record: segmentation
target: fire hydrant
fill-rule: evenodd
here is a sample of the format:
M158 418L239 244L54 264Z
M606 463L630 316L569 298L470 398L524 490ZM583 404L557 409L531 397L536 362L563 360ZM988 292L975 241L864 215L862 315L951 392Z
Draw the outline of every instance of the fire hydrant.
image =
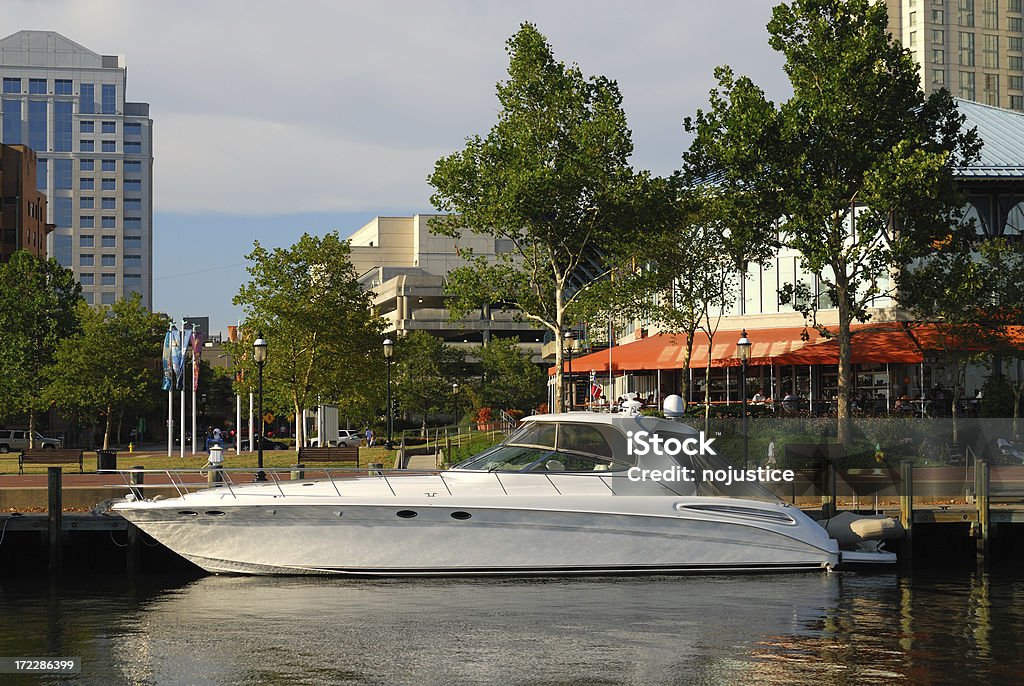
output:
M134 450L134 444L130 442L128 446L128 450L129 452L133 452Z

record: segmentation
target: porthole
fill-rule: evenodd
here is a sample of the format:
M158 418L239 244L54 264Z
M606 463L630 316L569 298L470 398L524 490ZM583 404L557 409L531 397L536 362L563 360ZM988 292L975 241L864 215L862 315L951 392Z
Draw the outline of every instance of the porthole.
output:
M468 520L473 516L469 513L464 511L455 511L457 512L452 512L450 516L454 519L459 520Z
M188 516L197 516L199 512L188 510L184 510L178 512L179 515Z
M401 510L396 513L398 517L408 519L410 519L415 517L419 514L415 511L409 510Z
M217 517L226 515L225 514L225 512L217 510L209 510L204 513L209 516L213 516Z

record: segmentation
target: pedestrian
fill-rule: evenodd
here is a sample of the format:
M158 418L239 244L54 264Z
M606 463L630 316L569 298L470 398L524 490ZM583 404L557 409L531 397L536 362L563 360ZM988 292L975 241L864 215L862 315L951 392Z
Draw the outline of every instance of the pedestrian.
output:
M366 442L368 447L374 446L374 433L371 427L367 427L365 434Z

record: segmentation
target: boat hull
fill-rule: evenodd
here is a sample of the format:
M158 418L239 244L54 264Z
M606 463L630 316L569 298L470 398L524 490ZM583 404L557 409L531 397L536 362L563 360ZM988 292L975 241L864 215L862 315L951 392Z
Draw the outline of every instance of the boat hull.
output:
M299 498L247 504L245 497L222 497L206 492L166 501L127 503L114 509L161 543L211 573L250 574L336 574L376 576L651 574L713 572L789 571L832 568L839 562L839 552L822 528L793 507L749 501L730 501L732 513L700 509L720 507L721 499L654 496L503 497L498 505L493 498L436 497L382 501L357 497L335 498L330 502L298 502Z

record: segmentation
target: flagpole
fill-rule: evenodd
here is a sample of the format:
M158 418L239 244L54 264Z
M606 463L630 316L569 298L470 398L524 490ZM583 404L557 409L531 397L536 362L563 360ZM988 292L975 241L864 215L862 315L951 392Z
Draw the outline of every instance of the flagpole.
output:
M185 394L183 382L180 393L180 403L179 414L180 418L179 435L180 440L179 453L179 458L184 458L185 454ZM184 330L185 320L181 319L181 328L179 333L180 349L182 358L178 373L183 375L185 367L185 339Z
M164 350L164 367L165 383L168 383L168 374L170 374L170 381L168 387L168 404L167 427L167 457L170 458L173 453L173 436L174 430L173 407L173 371L170 356L170 342L174 328L172 322L170 322L168 331L165 335Z
M193 377L192 390L192 410L191 414L192 424L192 455L196 455L197 427L197 416L196 409L197 385L195 382L197 370L196 366L195 345L193 342L192 347L192 365ZM192 337L196 336L197 327L193 324Z
M250 439L249 446L251 453L256 445L254 433L254 419L253 415L254 407L254 398L251 390L249 393L249 412L248 427Z
M171 457L173 452L173 435L174 431L173 408L173 385L170 391L168 389L168 400L167 437L168 444L167 447L167 457Z
M236 417L235 426L236 448L236 455L240 454L241 438L241 395L236 392Z

